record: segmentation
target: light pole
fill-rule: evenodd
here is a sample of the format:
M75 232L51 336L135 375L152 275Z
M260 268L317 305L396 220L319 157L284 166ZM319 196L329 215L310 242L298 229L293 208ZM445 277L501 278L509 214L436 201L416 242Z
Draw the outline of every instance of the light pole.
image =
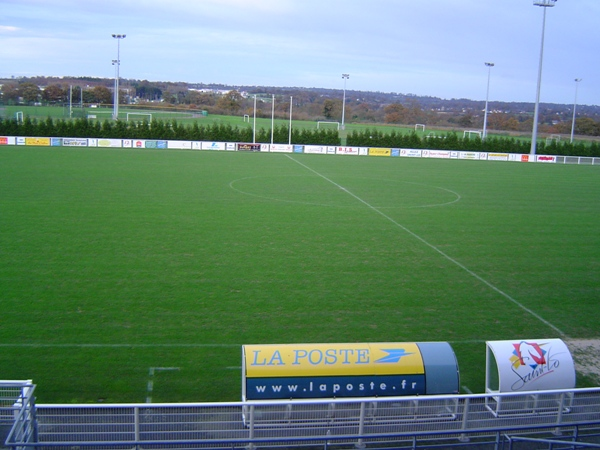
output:
M494 63L486 62L485 63L485 64L488 68L488 72L487 89L485 107L484 117L483 132L483 138L485 141L487 134L487 123L488 109L489 95L490 81L491 73L491 69L494 65Z
M113 65L116 65L116 72L114 92L113 109L113 120L118 120L119 98L119 78L120 56L120 40L124 39L127 36L124 34L112 34L113 38L117 39L118 47L117 59L112 61Z
M533 5L543 7L543 21L542 28L541 45L539 63L536 100L534 112L532 139L530 155L536 155L538 121L539 115L539 106L541 86L543 61L544 42L546 13L547 8L555 6L556 0L534 0Z
M576 84L575 93L575 97L573 111L572 125L571 130L570 143L573 143L574 138L574 134L576 117L577 96L578 92L578 86L582 79L575 78L577 79L574 80Z
M341 128L343 130L345 130L345 124L344 126L345 118L345 112L346 92L346 83L349 78L349 74L342 74L342 78L344 79L343 101L342 119Z
M275 96L276 95L272 94L272 111L271 130L271 145L275 144L274 143L274 123L275 103Z
M253 122L253 143L256 143L256 113L257 97L255 93L254 98L254 103Z
M289 140L288 144L291 145L292 135L292 116L293 100L293 96L290 96L290 104L289 123Z

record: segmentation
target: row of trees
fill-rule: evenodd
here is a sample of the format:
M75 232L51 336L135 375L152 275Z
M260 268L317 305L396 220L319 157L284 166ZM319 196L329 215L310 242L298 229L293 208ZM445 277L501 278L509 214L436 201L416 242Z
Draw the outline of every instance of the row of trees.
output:
M163 121L159 120L136 122L115 121L107 120L103 122L82 118L74 120L54 120L50 118L40 121L27 117L22 121L0 118L0 135L17 136L61 137L82 137L128 139L145 139L238 142L254 142L254 137L252 127L234 127L229 124L191 125L182 125L175 121ZM347 136L346 146L478 151L528 154L530 149L530 141L506 137L489 137L483 140L478 137L462 137L453 132L435 136L427 136L418 132L402 133L394 131L388 133L369 129L362 131L354 131ZM596 142L590 144L553 141L549 143L543 142L538 143L538 153L570 156L591 156L600 157L600 143ZM291 140L293 144L304 145L321 145L340 146L341 140L338 131L331 129L292 129ZM287 125L280 125L273 130L273 142L283 144L289 143L289 129ZM271 143L271 130L262 128L256 131L256 143Z
M483 129L484 102L461 99L447 100L398 94L348 91L344 109L340 90L322 89L239 87L229 89L225 86L213 86L218 92L203 85L189 85L185 83L152 82L135 80L123 80L119 95L119 103L135 102L145 107L155 106L204 110L212 114L242 115L254 113L254 95L258 99L256 112L258 117L270 117L273 109L277 118L287 117L291 108L295 120L319 120L340 121L345 108L345 123L385 123L399 125L425 124L429 127L446 127L468 129ZM93 103L110 105L113 101L112 79L71 79L60 82L56 79L23 79L4 82L0 91L1 99L5 104L24 103L64 104L68 102L89 104ZM528 132L533 128L533 106L529 104L492 102L489 106L488 130ZM541 104L539 129L541 133L570 134L571 128L572 106ZM574 131L577 135L600 136L600 114L597 107L580 105ZM271 101L275 94L275 106Z
M76 137L130 139L180 140L193 141L253 142L254 138L252 127L234 127L229 124L218 124L200 125L196 122L192 125L182 125L175 121L164 121L160 120L133 122L105 120L104 122L82 118L71 120L54 120L50 118L40 121L26 117L22 122L15 119L4 119L0 118L0 135L10 136L53 137ZM312 145L340 145L340 138L337 130L327 129L292 129L292 140L293 144ZM285 125L276 127L273 131L273 142L284 144L289 143L289 128ZM256 131L256 143L271 143L271 130L262 128Z
M113 92L105 86L99 85L89 88L84 89L78 86L73 87L54 84L49 85L42 89L36 84L29 82L23 83L4 83L0 91L2 95L2 101L6 104L20 104L18 103L33 104L42 103L52 105L63 105L70 101L76 104L81 102L85 104L113 104ZM124 91L119 91L120 98L119 102L122 103L125 95Z
M466 136L462 137L456 133L450 132L440 135L430 136L415 132L407 133L398 133L394 131L390 133L383 133L375 129L357 132L353 131L347 138L347 146L395 148L430 149L466 151L480 151L496 153L513 153L526 154L530 152L531 141L506 137L488 137L484 140L477 136ZM542 154L569 156L589 156L600 157L600 145L597 141L587 145L581 142L574 143L553 140L549 143L540 140L537 147L537 153Z

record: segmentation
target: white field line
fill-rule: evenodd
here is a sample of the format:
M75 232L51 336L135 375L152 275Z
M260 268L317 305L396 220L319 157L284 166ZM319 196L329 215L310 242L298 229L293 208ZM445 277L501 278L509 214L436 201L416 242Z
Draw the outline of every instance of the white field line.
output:
M152 403L152 393L154 389L154 376L157 371L178 371L181 369L178 367L149 367L149 379L147 383L147 390L146 403Z
M377 208L373 206L344 187L297 160L286 154L286 157L345 192L361 203L413 237L439 254L443 257L457 266L487 286L491 289L534 317L558 333L562 337L567 337L565 333L533 311L526 307L511 296L498 288L432 244L427 241L423 238L393 219Z

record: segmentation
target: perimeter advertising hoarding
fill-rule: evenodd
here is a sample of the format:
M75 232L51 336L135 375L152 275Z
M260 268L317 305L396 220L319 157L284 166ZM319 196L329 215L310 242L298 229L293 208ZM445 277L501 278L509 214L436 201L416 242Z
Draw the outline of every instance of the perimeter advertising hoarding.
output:
M288 153L292 153L294 149L294 145L278 144L270 144L268 147L270 152Z
M522 339L507 341L492 341L486 342L487 349L486 356L486 391L491 393L565 389L573 389L576 384L576 377L573 359L569 350L564 342L559 339Z
M422 157L425 158L432 158L449 159L457 156L457 152L448 151L444 150L423 150L422 153ZM453 153L455 154L453 157Z
M557 159L556 156L546 155L537 155L536 160L537 162L552 163L556 163Z
M237 150L240 151L248 151L257 152L261 151L261 144L253 143L238 143L237 146Z
M328 147L326 146L306 145L304 147L304 153L313 154L327 154L328 152Z
M85 138L63 138L62 140L62 144L63 146L72 147L87 147L88 145L88 140Z
M419 157L419 159L422 155L422 150L416 149L401 149L400 152L400 156L405 157Z
M226 147L225 142L201 142L201 149L204 150L226 150Z
M192 149L192 142L190 141L176 141L171 140L167 141L167 148L172 149L177 149L188 150Z
M347 155L358 155L359 153L359 148L357 147L337 147L336 152L336 154Z
M32 146L50 146L51 142L50 138L32 137L26 137L25 140L25 145Z
M390 156L391 154L391 148L369 148L369 156Z
M0 136L0 145L14 145L16 144L16 140L15 137L5 136Z
M508 161L509 159L509 154L507 153L488 153L488 158L486 158L490 161Z
M350 397L393 396L458 393L459 387L458 367L453 350L447 342L427 343L378 343L245 345L242 349L242 392L243 400Z
M98 148L99 147L122 148L122 140L118 139L98 139L97 144Z

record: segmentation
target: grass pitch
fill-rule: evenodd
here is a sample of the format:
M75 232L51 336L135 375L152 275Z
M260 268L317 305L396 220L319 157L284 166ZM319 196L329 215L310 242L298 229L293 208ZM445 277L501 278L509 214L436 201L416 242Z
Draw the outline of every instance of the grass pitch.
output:
M241 393L241 344L311 342L450 341L457 355L463 389L481 393L484 388L485 340L525 338L598 338L600 310L600 179L598 167L422 159L181 151L2 147L0 151L0 366L2 379L34 379L38 402L159 402L240 400ZM591 381L579 375L578 386L588 385Z

